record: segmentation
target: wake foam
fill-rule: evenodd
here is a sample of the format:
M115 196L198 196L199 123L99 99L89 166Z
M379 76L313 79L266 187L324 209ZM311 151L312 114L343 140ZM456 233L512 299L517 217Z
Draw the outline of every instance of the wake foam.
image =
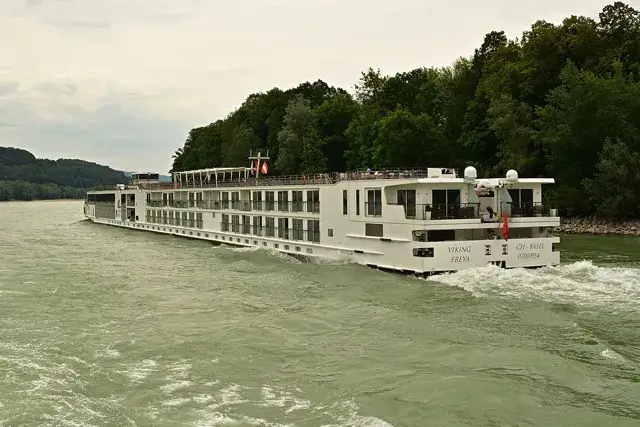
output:
M594 307L623 308L634 310L640 309L640 269L600 267L596 266L590 261L583 261L570 264L536 269L502 269L496 266L490 266L434 276L430 280L463 289L478 297L500 297L534 301L539 300L556 303L568 303Z

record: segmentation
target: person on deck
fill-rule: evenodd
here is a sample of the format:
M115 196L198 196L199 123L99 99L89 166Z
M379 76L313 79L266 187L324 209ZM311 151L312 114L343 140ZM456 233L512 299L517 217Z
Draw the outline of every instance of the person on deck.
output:
M494 222L496 219L496 215L492 207L491 206L487 206L486 209L488 213L487 221L490 222Z

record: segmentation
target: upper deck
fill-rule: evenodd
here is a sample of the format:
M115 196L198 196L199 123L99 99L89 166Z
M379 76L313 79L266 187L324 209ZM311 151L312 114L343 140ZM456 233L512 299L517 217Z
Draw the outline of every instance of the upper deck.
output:
M389 169L374 171L335 172L309 175L263 176L252 176L252 168L213 168L207 169L177 172L173 173L173 182L164 182L136 180L133 185L125 187L149 190L173 190L221 188L236 187L280 187L318 185L330 185L345 181L380 180L413 180L422 179L437 180L441 179L451 183L451 179L463 182L462 178L458 178L457 170L450 168L407 169ZM95 188L91 191L107 191L123 188L116 186Z

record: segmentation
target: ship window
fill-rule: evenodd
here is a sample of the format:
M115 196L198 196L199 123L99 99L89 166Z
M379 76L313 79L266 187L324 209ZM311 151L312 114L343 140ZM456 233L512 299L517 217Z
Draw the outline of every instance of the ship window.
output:
M414 241L422 242L426 242L427 240L427 230L413 230L412 233L412 237Z
M278 218L278 237L281 238L285 239L289 239L289 219L287 218Z
M513 203L533 203L533 189L508 189L509 194L511 197Z
M432 198L431 219L449 219L454 218L460 207L460 189L451 189L447 190L441 189L437 189L432 191Z
M303 200L303 191L299 190L296 190L292 191L292 212L303 212L304 203Z
M242 231L240 231L244 234L250 234L250 216L246 215L243 215L242 218Z
M265 236L270 237L274 237L275 235L275 218L271 217L266 217L265 220Z
M366 236L377 237L383 237L383 224L379 224L367 223L365 225L365 234Z
M427 237L429 242L448 241L455 241L455 230L428 230Z
M289 245L285 245L284 248L285 250L289 250Z
M355 195L355 201L356 211L356 215L360 215L360 190L356 190Z
M300 219L292 219L292 239L295 240L304 240L304 229L303 231L304 224L304 220Z
M265 194L265 201L266 199L265 205L265 209L263 210L269 211L273 211L274 209L275 203L274 192L272 191L266 191Z
M311 190L307 191L307 212L317 213L321 212L320 211L319 190Z
M347 215L348 213L348 190L343 190L343 215Z
M319 243L320 241L320 231L319 220L307 220L307 241Z
M327 230L328 232L328 237L333 237L333 229L329 229Z
M282 191L278 191L278 211L284 212L288 212L289 211L288 190L284 190Z
M414 248L413 251L413 256L418 257L430 257L430 258L434 257L434 248L430 247L428 248Z
M367 200L365 203L366 216L382 216L382 198L380 189L368 189L367 192Z

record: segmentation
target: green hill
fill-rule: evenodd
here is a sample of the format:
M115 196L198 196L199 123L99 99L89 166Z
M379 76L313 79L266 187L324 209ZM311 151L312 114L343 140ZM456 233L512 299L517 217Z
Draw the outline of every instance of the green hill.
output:
M36 158L33 154L26 150L10 147L0 147L0 201L15 200L49 199L72 198L83 198L86 190L93 187L125 183L130 180L121 172L99 164L76 159L63 159L53 160Z

